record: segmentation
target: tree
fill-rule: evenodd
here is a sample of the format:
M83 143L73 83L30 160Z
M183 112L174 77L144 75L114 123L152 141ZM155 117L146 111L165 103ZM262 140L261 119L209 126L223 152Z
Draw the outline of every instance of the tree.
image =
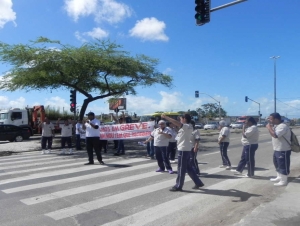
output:
M168 87L172 86L172 77L157 71L156 67L159 63L158 59L151 58L147 56L143 55L130 56L128 52L122 50L122 46L109 41L102 41L98 40L91 43L86 43L79 47L64 45L60 41L56 41L43 37L39 37L36 41L31 41L29 45L21 44L11 45L0 42L0 60L12 66L11 70L1 79L0 88L1 90L15 91L21 89L28 91L32 90L55 89L74 89L86 97L84 100L80 111L79 118L82 119L89 103L96 100L111 97L117 98L126 93L136 95L135 87L140 86L148 87L158 83ZM92 93L97 93L93 97Z
M200 112L201 116L201 117L210 118L210 119L213 118L219 117L219 105L215 103L207 103L202 105L203 109L199 108L198 107L197 112ZM227 113L224 109L220 108L221 116L222 117L226 117Z

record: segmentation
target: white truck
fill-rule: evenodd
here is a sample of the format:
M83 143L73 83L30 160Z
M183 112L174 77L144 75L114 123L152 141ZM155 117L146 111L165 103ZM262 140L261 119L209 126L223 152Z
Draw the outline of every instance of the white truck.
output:
M40 113L39 118L44 121L45 117L45 113L44 108L41 104L41 106L35 106L32 108L21 109L17 108L12 109L8 110L1 110L0 113L0 124L10 124L27 128L30 130L31 135L38 133L40 133L40 131L38 127L39 121L38 116L38 112Z

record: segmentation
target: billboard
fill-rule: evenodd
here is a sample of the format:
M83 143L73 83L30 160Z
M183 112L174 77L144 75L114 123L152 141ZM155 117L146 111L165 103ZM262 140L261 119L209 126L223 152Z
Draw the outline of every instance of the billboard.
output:
M126 98L113 98L109 100L109 110L113 110L117 109L122 110L126 110Z

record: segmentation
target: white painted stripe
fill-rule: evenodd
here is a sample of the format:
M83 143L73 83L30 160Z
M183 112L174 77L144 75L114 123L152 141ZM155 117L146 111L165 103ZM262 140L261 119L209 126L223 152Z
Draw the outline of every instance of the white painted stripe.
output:
M18 168L34 166L45 165L47 165L55 163L63 163L63 162L67 163L71 161L72 161L76 160L74 158L72 159L64 159L60 160L54 159L50 159L46 162L39 162L41 161L39 160L36 161L40 161L36 163L22 164L15 163L15 165L11 166L4 167L0 167L0 170L14 169Z
M1 167L2 166L1 168L4 168L3 166L16 164L27 163L31 162L35 162L37 161L37 159L31 159L29 160L15 161L16 162L1 163ZM38 162L39 161L49 161L50 158L45 158L47 159L38 159ZM51 158L52 159L56 159L60 158L61 160L62 156L58 156L54 155L56 156Z
M201 204L201 200L209 198L207 195L199 195L201 194L200 190L199 192L194 191L197 193L191 193L183 196L166 202L145 210L139 212L112 222L107 223L101 226L121 226L125 225L136 226L140 226L148 224L156 220L167 216L173 213L181 210L189 206L197 205ZM231 186L235 183L237 183L236 179L229 179L224 181L223 181L213 185L206 188L207 190L212 189L222 189L226 185L231 185ZM174 221L173 223L171 219L169 224L174 225ZM240 181L238 183L242 183Z
M209 203L210 201L215 202L220 200L225 201L227 200L222 200L214 195L207 194L200 190L197 192L188 194L161 204L152 207L115 221L104 224L101 226L121 226L125 225L136 226L140 226L149 224L155 221L155 224L150 225L174 225L174 220L164 220L163 217L172 216L180 217L180 213L185 213L185 218L190 213L192 213L191 209L195 209L195 206L201 206L201 203ZM243 183L251 183L252 179L246 178L242 178L238 179L228 179L205 188L207 190L221 190L231 189ZM269 175L275 170L268 170L264 171L256 171L256 176L264 176ZM208 208L203 209L203 207L200 208L204 214L210 209L217 205L208 205ZM295 165L299 165L299 159ZM200 218L199 214L201 213L196 213ZM188 207L190 209L183 209ZM269 165L268 168L272 168ZM201 195L201 193L202 193L206 195Z
M66 218L71 217L94 210L123 201L143 195L147 194L167 188L171 188L170 187L175 185L175 179L171 179L166 181L151 185L149 185L132 190L107 197L103 198L97 199L93 201L77 205L59 210L45 214L45 215L54 219L54 220L58 220ZM184 182L191 181L191 177L186 177ZM210 174L210 170L209 170L205 173ZM219 171L223 171L225 169L218 169ZM215 172L216 169L211 170Z
M153 172L144 173L144 174L135 175L110 181L102 182L94 184L90 184L88 185L70 189L60 191L53 193L40 196L33 197L21 200L19 200L25 204L30 205L31 205L40 203L51 200L62 198L69 196L83 193L100 189L122 184L131 182L142 179L150 178L150 177L162 175L163 174L159 173L153 171ZM136 169L138 168L133 168Z
M6 162L13 161L21 159L25 159L40 158L44 158L51 157L54 155L50 154L43 155L39 154L40 155L34 154L36 155L29 155L31 156L25 155L18 155L14 157L11 157L3 159L3 157L0 158L0 162Z
M133 171L138 169L142 169L155 166L158 163L154 162L153 163L137 165L137 166L123 168L101 172L80 176L69 178L52 181L23 186L17 187L16 187L9 189L1 190L5 193L14 193L19 192L36 189L48 187L63 184L80 181L103 177L110 175L121 173L123 173ZM113 164L115 163L111 163L109 164Z
M73 173L87 171L91 170L96 169L107 167L108 166L103 165L99 165L95 164L96 165L88 165L81 167L80 167L73 169L67 169L49 172L39 173L26 176L19 177L5 180L0 181L0 185L5 184L11 183L28 180L42 178L47 177L56 176ZM125 162L132 163L145 161L145 159L139 159L132 159L125 161ZM119 161L120 164L126 164L126 163ZM117 162L113 164L118 164Z
M36 172L44 170L57 169L65 167L75 166L79 165L83 165L84 162L82 161L83 162L75 163L67 164L50 166L48 167L35 168L26 170L21 170L21 171L19 170L10 172L0 173L0 177L3 176L11 175L20 174L31 172L35 172L36 174Z

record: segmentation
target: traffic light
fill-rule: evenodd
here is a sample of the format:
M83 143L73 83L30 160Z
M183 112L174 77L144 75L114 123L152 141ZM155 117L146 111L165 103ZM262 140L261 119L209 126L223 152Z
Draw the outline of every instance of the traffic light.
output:
M70 110L71 112L75 112L76 108L76 90L70 90Z
M249 97L245 96L245 102L248 102L248 98Z
M199 98L199 91L195 91L195 98Z
M196 15L195 13L196 24L200 26L205 24L206 23L210 22L210 10L211 0L195 0L196 8L195 6Z

